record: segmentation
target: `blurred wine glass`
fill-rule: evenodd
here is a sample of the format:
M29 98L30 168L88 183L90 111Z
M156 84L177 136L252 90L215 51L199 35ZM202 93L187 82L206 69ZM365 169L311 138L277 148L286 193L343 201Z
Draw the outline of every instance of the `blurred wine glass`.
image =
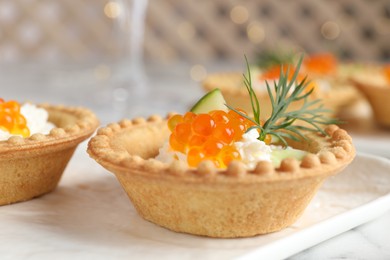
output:
M56 1L46 0L0 0L0 82L3 97L7 99L29 100L35 102L45 102L87 106L96 111L103 121L113 120L121 117L128 111L137 111L146 92L146 79L143 67L143 45L144 23L148 0L98 0L72 1L60 0Z
M118 33L124 38L123 43L123 50L124 58L117 65L114 80L116 82L113 91L113 102L114 108L120 111L124 111L123 116L131 117L143 114L149 92L146 74L144 69L143 50L143 43L145 27L145 20L148 2L147 0L117 0L118 7L117 26Z

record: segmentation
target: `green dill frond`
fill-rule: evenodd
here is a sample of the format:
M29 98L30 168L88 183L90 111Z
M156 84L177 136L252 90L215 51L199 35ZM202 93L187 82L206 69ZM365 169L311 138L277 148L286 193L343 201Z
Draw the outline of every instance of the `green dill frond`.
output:
M323 107L320 99L308 100L314 89L307 90L310 83L306 77L301 81L298 81L298 77L303 58L303 54L299 60L296 69L290 78L290 67L287 68L285 73L282 67L279 80L273 82L272 87L266 80L266 85L272 108L271 116L262 124L260 120L260 103L252 86L250 70L249 64L247 58L245 57L247 68L247 77L244 73L244 83L249 95L253 114L252 118L229 106L227 107L256 124L247 130L248 131L255 128L260 129L260 140L264 141L267 135L271 135L277 137L285 146L287 145L286 138L298 141L306 138L302 131L306 131L319 132L326 135L321 125L326 125L340 123L335 119L330 118L325 115L331 111ZM302 105L299 109L293 110L288 110L289 106L293 103L301 100Z

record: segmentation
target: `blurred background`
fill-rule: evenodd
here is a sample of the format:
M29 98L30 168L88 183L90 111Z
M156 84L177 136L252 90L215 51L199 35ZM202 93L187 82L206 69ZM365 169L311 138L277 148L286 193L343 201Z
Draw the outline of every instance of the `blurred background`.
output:
M255 52L275 48L275 45L290 48L302 48L310 52L329 50L334 51L342 58L374 61L390 59L390 2L386 0L374 0L312 1L308 0L288 1L284 0L274 1L270 0L258 1L249 0L239 1L227 1L219 0L211 1L167 0L149 2L146 9L144 53L147 60L164 63L171 63L185 60L189 62L207 62L215 60L241 60L244 52L250 55ZM116 57L124 51L123 37L115 29L117 20L123 14L124 1L90 0L74 1L56 0L0 0L0 56L2 62L13 62L28 59L38 59L46 61L96 59Z
M390 57L390 4L388 0L337 0L259 1L250 0L240 1L205 1L175 0L158 1L136 0L88 0L74 1L56 0L0 0L0 87L6 99L25 99L40 102L58 102L99 107L103 111L120 111L139 110L151 96L158 96L153 100L160 104L148 112L158 111L163 103L171 103L173 108L182 109L178 104L186 104L199 97L202 92L198 84L209 74L216 71L244 69L243 54L250 58L263 51L279 49L294 50L303 50L309 53L328 51L335 53L341 60L371 62L388 62ZM194 95L184 97L185 92L192 90ZM183 85L178 89L171 88L172 84Z

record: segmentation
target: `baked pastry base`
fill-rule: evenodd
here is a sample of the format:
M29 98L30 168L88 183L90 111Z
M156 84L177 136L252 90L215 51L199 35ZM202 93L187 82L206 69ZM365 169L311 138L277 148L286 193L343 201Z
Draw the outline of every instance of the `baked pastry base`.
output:
M299 162L293 158L284 159L279 168L274 168L270 162L259 162L255 170L247 171L241 162L232 162L226 170L217 170L210 161L203 161L198 168L189 168L186 164L176 161L169 165L154 159L158 151L170 134L165 120L157 116L153 116L147 120L140 118L131 121L125 120L99 129L97 135L91 139L88 145L88 153L101 165L115 174L139 214L145 219L174 231L213 237L246 237L278 231L294 223L304 210L326 178L339 172L353 160L355 152L350 136L343 130L334 125L326 129L330 136L310 135L308 141L303 143L291 142L293 147L313 152Z
M55 189L67 164L78 144L90 136L95 130L99 124L97 119L93 113L86 109L82 108L73 108L60 106L40 105L49 112L49 121L55 124L56 128L52 129L48 135L39 134L35 134L28 138L24 138L17 136L12 137L5 141L0 141L0 205L4 205L31 199L49 192Z
M368 101L372 109L376 122L380 125L386 127L390 127L390 84L385 78L379 69L380 68L369 68L364 73L354 76L351 80L354 84L356 88L362 92Z

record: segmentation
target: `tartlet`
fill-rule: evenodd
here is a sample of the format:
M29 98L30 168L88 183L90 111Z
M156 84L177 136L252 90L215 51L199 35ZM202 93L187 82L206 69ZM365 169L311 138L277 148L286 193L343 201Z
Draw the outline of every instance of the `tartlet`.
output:
M355 153L351 138L346 131L335 125L327 126L325 130L329 136L313 133L307 135L308 139L304 142L289 141L290 146L311 152L300 162L292 158L284 159L277 169L268 161L259 162L254 170L248 171L240 161L232 161L225 170L219 170L209 161L202 161L197 168L190 168L184 162L176 161L170 164L163 163L154 159L169 135L167 120L157 116L153 116L146 120L141 118L113 123L98 130L97 135L90 140L88 146L88 154L105 168L115 174L138 212L144 219L174 231L213 237L246 237L278 231L294 223L302 213L325 179L338 173L353 160Z
M364 94L370 105L372 109L374 117L378 124L385 127L390 127L390 104L389 100L390 94L390 81L383 72L383 68L380 66L375 66L366 66L364 72L353 76L351 80L356 88ZM390 72L390 66L389 69Z
M55 189L65 168L78 144L88 138L95 131L99 124L98 120L92 112L87 109L78 107L53 106L53 105L44 104L39 106L45 109L49 114L49 121L56 126L46 135L37 133L27 138L17 136L13 136L4 141L0 141L0 205L4 205L27 200L47 193Z
M236 72L227 72L225 73L217 73L208 75L202 83L202 87L206 92L216 88L220 89L227 103L233 107L239 107L245 110L250 110L252 105L248 101L249 96L243 82L242 73ZM332 87L328 90L324 90L318 89L314 91L312 97L315 98L321 98L325 107L330 109L336 114L345 107L346 107L354 103L361 98L355 89L349 83L347 84L344 75L342 79L333 79L329 81ZM263 120L270 116L272 108L268 93L264 90L255 89L256 94L262 105L262 114L261 116ZM301 103L291 104L290 110L298 108L302 105ZM273 82L269 81L271 87L273 86Z

